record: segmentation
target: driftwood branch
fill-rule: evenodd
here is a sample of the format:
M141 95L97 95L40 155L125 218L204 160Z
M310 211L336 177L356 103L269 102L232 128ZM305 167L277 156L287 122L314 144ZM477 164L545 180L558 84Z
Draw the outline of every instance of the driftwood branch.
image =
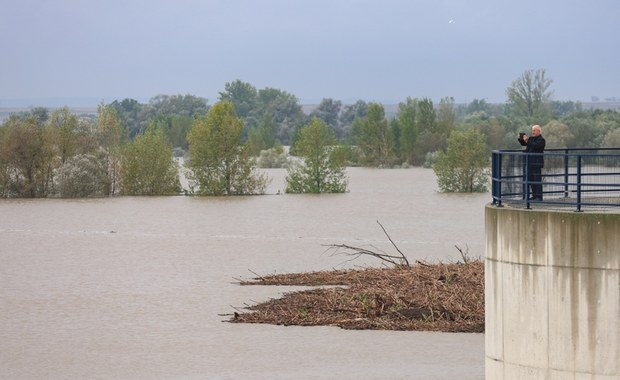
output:
M469 249L466 245L466 251L463 251L463 249L456 245L455 244L455 248L460 252L464 264L468 264L470 260L470 258L468 257L469 251Z
M363 255L372 256L395 266L403 266L410 267L410 263L404 254L393 241L381 223L377 221L382 230L398 253L398 255L389 254L371 246L373 248L377 250L375 251L361 247L352 246L344 244L330 244L328 250L335 250L334 254L344 254L348 256L353 256L352 260L358 258Z
M403 253L394 242L385 229L382 224L378 221L377 222L382 229L385 234L394 247L400 255L401 256L401 260L407 265L405 266L410 266L410 265L406 257Z

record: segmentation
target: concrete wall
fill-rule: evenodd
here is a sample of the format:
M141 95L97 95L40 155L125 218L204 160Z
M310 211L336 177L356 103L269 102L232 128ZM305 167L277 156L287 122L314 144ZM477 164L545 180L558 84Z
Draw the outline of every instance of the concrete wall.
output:
M528 379L579 380L620 379L620 214L565 211L564 212L501 208L489 204L486 208L486 262L485 266L486 354L486 379Z

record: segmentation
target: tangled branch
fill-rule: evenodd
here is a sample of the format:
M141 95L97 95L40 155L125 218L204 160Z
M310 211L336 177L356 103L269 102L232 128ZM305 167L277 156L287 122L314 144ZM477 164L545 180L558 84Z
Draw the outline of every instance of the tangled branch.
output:
M363 255L366 255L374 257L398 267L401 266L410 267L410 264L407 258L394 242L381 223L377 221L382 230L398 253L398 255L390 254L384 252L380 250L375 251L360 247L352 246L345 244L330 244L328 250L333 250L335 254L342 254L353 257L355 259ZM377 248L370 246L373 248Z

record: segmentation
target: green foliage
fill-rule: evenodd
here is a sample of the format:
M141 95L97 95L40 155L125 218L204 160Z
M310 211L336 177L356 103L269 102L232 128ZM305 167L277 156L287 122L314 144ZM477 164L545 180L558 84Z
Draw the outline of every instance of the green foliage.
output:
M165 126L164 130L174 147L179 147L186 148L186 134L194 115L203 115L208 111L208 107L206 99L187 94L188 95L155 95L150 99L148 104L140 104L137 100L131 99L116 100L108 105L115 110L118 118L131 139L145 131L149 123L156 119L159 126Z
M429 98L424 98L419 100L417 104L418 105L417 120L419 131L427 131L433 133L437 133L437 116L432 100Z
M583 104L579 101L576 102L572 101L552 101L551 104L552 112L554 118L559 118L567 116L574 113L583 111Z
M620 147L620 128L619 128L612 130L606 134L601 145L602 148L609 148L613 147L616 148Z
M59 169L56 178L58 195L64 198L93 197L98 197L106 195L109 184L106 169L101 158L94 154L79 154L67 159Z
M1 130L0 151L0 194L5 197L38 197L47 196L52 190L54 168L58 166L59 162L55 153L54 132L51 128L39 125L40 120L33 115L24 118L12 117L6 122Z
M527 70L506 89L506 93L513 112L516 116L525 118L526 124L544 124L550 118L551 112L551 97L552 93L549 89L553 81L546 77L546 73L544 69L535 70Z
M437 131L448 138L451 132L455 126L456 116L456 112L454 104L454 99L451 97L445 97L440 100L439 108L437 114Z
M418 100L408 97L404 103L399 103L398 111L396 115L396 119L400 128L400 137L399 150L401 159L406 162L412 164L415 160L415 146L418 135L417 115L418 105Z
M417 137L415 141L412 154L413 156L411 164L420 165L424 162L427 154L435 151L444 149L446 145L447 134L438 127L437 120L437 115L432 100L428 98L423 98L417 102L416 122L418 131Z
M343 155L337 153L336 140L333 133L323 121L315 118L305 127L300 131L300 137L295 146L297 154L303 159L303 163L289 169L286 179L287 184L286 193L339 193L346 192L348 182L346 177L345 168L342 161Z
M339 123L343 140L351 142L353 125L357 119L360 119L366 117L368 110L368 103L362 100L359 100L355 103L350 105L346 105L342 107L339 117Z
M436 108L430 98L408 99L399 104L394 117L386 117L383 106L359 100L353 104L343 105L341 101L328 98L323 99L310 115L323 121L344 146L329 149L331 157L342 165L366 165L384 167L396 165L432 165L446 149L448 138L455 128L462 130L475 129L481 134L487 155L491 149L521 149L515 138L518 132L528 132L531 124L542 125L548 148L592 148L620 146L620 112L613 110L584 110L581 102L551 101L550 81L543 70L528 70L507 88L508 104L489 104L483 99L476 99L469 104L455 105L452 98L444 97ZM99 106L97 115L72 115L66 107L52 112L40 106L12 116L0 125L0 197L35 197L56 196L71 197L117 195L121 189L120 183L131 180L120 171L123 148L127 142L144 135L148 125L155 124L180 155L188 148L188 131L206 120L195 122L194 118L203 119L209 108L205 99L190 95L157 95L144 105L130 98ZM235 115L243 126L240 138L235 129L234 155L240 159L235 165L223 159L210 161L214 168L207 174L196 174L200 180L226 172L225 167L238 167L232 180L248 175L257 185L251 192L259 191L262 176L254 177L252 156L259 156L261 167L285 167L290 159L281 151L280 142L291 145L290 154L296 156L302 129L307 120L295 95L275 88L257 89L250 84L237 80L226 85L219 99L234 103ZM229 140L219 131L212 150L223 157L230 152L224 149ZM226 180L222 179L204 194L227 194ZM194 146L194 162L200 163L200 155L209 149ZM242 193L253 187L248 184L229 189L231 194ZM247 147L241 145L247 138Z
M258 156L261 151L269 149L275 146L276 142L275 136L277 131L277 126L269 115L265 114L261 119L257 128L251 128L248 135L249 154L253 156Z
M590 148L596 148L601 147L606 135L612 131L620 127L620 112L616 111L611 111L594 110L590 111L578 112L560 120L566 124L571 132L576 138L575 144L579 144L579 147Z
M282 145L276 145L275 147L270 149L261 151L257 162L259 167L264 168L288 168L290 164L290 161L287 154Z
M390 167L394 160L393 150L393 137L387 120L385 117L384 107L377 103L371 103L368 108L368 112L366 116L355 120L353 127L353 131L354 141L360 150L362 163L369 166L380 167Z
M422 166L425 168L433 168L436 163L438 158L442 152L443 151L435 151L433 152L428 152L426 155L424 164Z
M485 151L484 138L476 129L469 129L464 131L454 131L448 140L447 152L440 152L433 168L437 177L439 187L442 192L482 192L486 191L488 174L489 158Z
M252 114L256 120L262 119L264 115L268 115L277 126L275 138L283 144L290 144L296 124L297 125L305 120L305 116L302 111L302 109L296 96L280 89L270 88L266 88L258 91L257 103L256 108Z
M470 114L481 113L488 114L489 112L490 105L487 103L485 99L475 99L467 105L466 114Z
M329 98L324 98L317 107L310 113L309 118L317 118L326 123L329 127L334 132L337 139L344 137L344 130L340 128L339 119L340 112L342 108L342 101L336 100Z
M245 118L249 116L256 107L258 94L256 88L250 84L237 79L235 81L226 83L224 91L219 93L219 101L229 101L233 103L237 116L241 118Z
M98 149L98 144L93 131L90 120L79 119L66 108L57 109L50 116L45 109L36 109L36 113L29 113L11 117L0 129L0 196L7 197L42 197L64 195L65 166L69 166L76 155L89 154Z
M145 129L148 121L152 117L153 112L149 112L149 106L141 104L136 100L127 98L120 101L116 100L109 104L109 107L114 109L122 124L126 129L130 138L133 138Z
M226 101L218 103L211 108L205 117L196 118L188 135L189 149L189 161L186 165L190 172L189 178L193 185L198 187L198 194L205 195L238 195L263 193L267 183L267 178L257 173L254 167L254 162L248 154L247 145L241 145L241 139L243 128L242 120L236 117L233 104Z
M207 100L203 98L188 94L184 95L165 95L161 94L153 97L149 100L149 106L153 115L178 115L187 116L202 115L206 113L208 109Z
M116 111L111 107L100 104L98 108L97 127L97 134L100 146L104 153L102 159L105 163L109 186L105 195L116 195L120 192L119 184L121 180L120 175L120 166L121 150L123 145L126 141L126 135Z
M50 126L55 132L56 141L55 142L60 154L61 163L63 163L72 156L76 154L78 136L76 132L78 123L77 117L71 113L67 107L64 107L53 112L50 119L49 124Z
M492 149L508 149L510 146L505 145L504 139L508 136L512 144L514 142L516 133L510 133L508 134L506 130L500 119L496 118L490 118L486 117L480 118L475 115L458 124L460 128L477 128L484 137L487 149L487 153L490 155Z
M401 155L401 128L398 119L392 118L389 122L390 133L392 137L392 153L395 158L395 163Z
M122 170L122 193L128 195L164 195L177 194L180 190L180 185L177 165L173 157L173 150L162 130L151 124L143 135L139 135L130 143L123 148L121 164Z
M557 148L566 148L574 146L575 136L571 132L566 124L564 124L558 121L551 121L542 127L542 131L543 131L546 142L546 149Z
M416 165L420 165L424 163L426 159L427 154L440 150L444 149L446 145L446 137L439 133L428 130L423 130L418 137L415 144L414 149L414 161L412 164Z

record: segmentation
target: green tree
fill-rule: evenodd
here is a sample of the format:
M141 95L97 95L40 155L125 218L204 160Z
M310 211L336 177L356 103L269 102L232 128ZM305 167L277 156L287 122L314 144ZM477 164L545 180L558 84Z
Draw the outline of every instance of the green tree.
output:
M153 97L149 100L149 105L154 115L162 114L165 115L179 115L188 116L201 115L206 113L208 109L207 100L204 98L188 94L184 95L165 95L161 94Z
M480 120L473 124L469 124L469 127L477 127L481 134L484 136L486 145L488 149L487 153L490 155L492 149L507 149L508 147L504 146L503 141L507 134L506 130L499 120L495 118ZM511 132L510 137L515 141L515 134Z
M423 98L417 102L416 125L417 123L418 133L413 150L413 154L414 160L413 164L420 165L424 163L428 154L445 148L447 136L438 128L437 121L437 115L432 100L428 98Z
M331 98L323 98L318 106L310 113L309 118L316 118L320 119L326 123L334 132L337 138L343 138L343 130L339 126L338 120L340 112L342 108L342 102Z
M156 120L160 127L165 127L164 130L174 147L186 148L186 133L195 115L204 115L208 109L207 99L188 94L184 95L167 95L161 94L155 96L150 99L148 104L140 104L137 100L131 99L116 100L108 106L114 109L121 123L127 131L129 139L132 139L139 134L144 132L151 121Z
M242 145L241 140L243 129L243 121L235 116L234 105L230 102L226 101L215 104L209 111L205 117L196 118L192 128L188 134L189 150L189 160L186 166L189 170L189 178L193 185L198 187L197 193L204 195L235 195L263 193L267 183L267 177L256 172L254 160L249 157L247 145Z
M435 110L433 102L430 98L423 98L417 102L418 106L417 119L418 128L420 132L427 131L433 133L437 133L437 114Z
M146 128L147 122L151 116L147 105L140 104L137 100L126 98L121 101L115 100L108 105L115 110L122 124L128 131L129 138L133 138L140 133Z
M408 96L404 103L399 103L398 110L396 116L400 129L400 155L403 161L413 164L415 160L414 154L415 150L415 144L418 136L417 117L416 118L418 106L417 100Z
M257 89L252 85L238 79L234 81L226 83L224 91L219 93L219 102L228 101L233 103L237 116L241 118L245 118L249 116L252 111L256 108L258 93Z
M76 154L78 139L77 131L78 121L76 116L70 113L69 109L66 107L61 108L61 109L54 111L51 115L49 122L50 127L56 132L56 142L62 165L71 157Z
M546 141L546 149L555 148L566 148L574 146L575 137L566 125L558 121L552 121L543 126L544 137Z
M264 168L288 168L290 164L290 161L287 153L282 145L276 145L275 147L265 150L261 151L259 157L257 161L259 167Z
M384 107L377 103L370 103L366 117L357 120L354 124L353 130L354 140L361 152L363 163L370 166L383 167L390 166L393 161L393 140L387 119L385 117Z
M485 99L474 99L472 102L467 105L466 112L467 114L482 113L488 114L490 110L490 106L486 101Z
M553 81L546 77L546 73L544 69L532 70L526 70L526 71L509 86L506 90L509 105L517 117L522 117L530 124L536 122L540 124L546 123L551 114L551 99L552 93L549 89Z
M391 118L389 121L389 125L390 131L392 138L392 153L394 157L394 163L401 162L404 160L398 160L401 156L401 127L398 118Z
M173 156L173 150L162 129L156 127L155 124L151 124L143 135L139 135L131 142L124 147L121 160L122 174L122 193L128 195L166 195L175 194L180 191L178 168Z
M485 150L484 137L476 129L469 129L462 131L454 131L448 141L447 152L439 152L436 162L433 168L437 177L438 184L442 192L482 192L486 191L487 185L489 160Z
M552 109L553 117L558 118L562 117L578 112L583 111L583 104L579 101L573 102L575 101L552 101L551 104Z
M120 162L122 145L125 143L126 139L125 133L117 114L114 108L101 104L98 106L97 127L97 133L100 145L103 152L102 158L105 164L108 181L108 189L105 195L115 195L119 193L120 171Z
M2 141L0 141L0 158L2 182L2 194L6 196L27 197L43 197L47 196L53 183L53 173L58 161L55 159L53 145L54 138L50 128L39 124L39 120L34 114L23 117L12 116L2 127Z
M269 115L265 114L261 119L257 128L251 128L248 134L248 139L249 151L252 156L260 156L261 151L273 148L276 144L276 132L277 126Z
M109 183L107 175L107 167L104 165L105 161L101 159L102 152L91 154L78 154L67 159L62 166L58 169L57 182L56 186L58 195L64 198L95 197L105 196L108 192Z
M440 100L439 108L437 114L437 132L444 136L446 140L450 135L451 131L454 129L456 118L456 112L454 104L454 99L451 97L445 97Z
M589 110L572 114L562 119L562 123L566 124L571 132L576 138L576 143L583 148L596 148L601 147L606 135L610 132L620 127L620 112L613 110ZM542 134L545 135L544 129Z
M620 147L620 128L619 128L612 130L606 134L601 145L602 148L616 148Z
M325 122L315 117L307 126L301 129L300 137L295 146L297 154L303 159L303 163L288 170L286 193L341 193L346 191L348 183L342 156L337 153L336 138Z
M290 144L296 126L303 122L305 118L297 97L283 90L272 88L266 88L258 91L257 102L256 106L251 115L256 120L261 120L265 115L269 115L271 119L276 125L276 139L283 144Z
M362 118L366 116L368 111L368 103L362 100L358 100L356 103L348 105L344 105L339 116L339 123L343 140L351 137L353 125L356 119Z
M161 128L164 132L169 141L173 147L179 147L183 149L187 149L187 133L191 128L193 121L193 116L173 114L168 114L166 115L160 114L151 120L151 122L155 122L158 128Z

